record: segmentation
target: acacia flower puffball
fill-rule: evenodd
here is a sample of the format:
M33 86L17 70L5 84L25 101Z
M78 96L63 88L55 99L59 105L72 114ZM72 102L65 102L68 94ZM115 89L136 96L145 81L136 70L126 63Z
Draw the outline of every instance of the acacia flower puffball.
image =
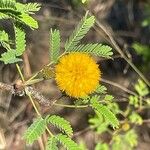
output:
M55 79L58 86L60 90L65 91L67 95L71 96L76 98L83 97L91 93L95 90L99 83L99 81L101 77L101 73L98 67L98 66L94 60L90 55L83 53L75 52L77 53L71 53L67 55L62 56L59 60L59 62L56 66L55 71L56 74Z

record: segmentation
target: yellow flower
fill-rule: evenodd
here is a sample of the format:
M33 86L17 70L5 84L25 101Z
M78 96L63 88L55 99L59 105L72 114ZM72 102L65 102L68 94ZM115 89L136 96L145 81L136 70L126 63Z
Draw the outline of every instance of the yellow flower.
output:
M101 75L100 71L97 64L96 63L93 58L91 58L88 54L82 53L76 52L78 53L71 53L67 55L61 57L58 64L57 64L55 69L56 75L56 77L55 78L58 86L61 90L66 92L67 95L71 96L76 98L83 97L93 92L97 86L99 82Z

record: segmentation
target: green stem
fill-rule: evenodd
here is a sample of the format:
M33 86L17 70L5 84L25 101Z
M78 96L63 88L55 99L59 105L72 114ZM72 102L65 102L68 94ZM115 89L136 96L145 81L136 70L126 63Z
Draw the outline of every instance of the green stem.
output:
M32 98L31 94L26 91L27 94L32 104L34 109L36 112L38 116L42 117L42 116L39 111L35 104L33 99ZM17 69L20 75L23 82L25 82L25 80L20 68L18 64L16 64ZM46 129L50 136L53 136L52 132L50 131L48 127L46 127Z
M25 82L25 80L20 68L18 64L16 64L17 69L23 82Z
M30 78L26 81L29 82L35 78L36 78L40 71L42 71L43 67L41 70L36 73ZM45 66L49 66L53 64L54 62L53 61L48 64ZM66 54L66 52L63 53L59 56L59 58Z
M45 79L41 78L39 79L34 79L29 81L29 80L25 82L26 87L27 85L31 85L37 83L38 83L44 80Z
M30 100L30 101L32 104L38 116L41 117L41 115L39 111L38 110L38 109L35 104L30 93L26 92Z
M90 106L88 105L82 105L78 106L74 105L68 105L64 104L54 103L55 106L65 107L70 108L85 108Z
M39 73L40 72L41 72L43 68L41 70L36 73L30 78L26 81L29 82L35 78L36 78ZM50 62L50 63L45 66L49 66L53 64L53 62Z
M39 117L42 117L38 109L35 104L33 99L32 98L31 94L27 92L26 92L34 108L36 112ZM50 131L48 127L46 127L47 132L48 132L51 137L53 136L52 132Z

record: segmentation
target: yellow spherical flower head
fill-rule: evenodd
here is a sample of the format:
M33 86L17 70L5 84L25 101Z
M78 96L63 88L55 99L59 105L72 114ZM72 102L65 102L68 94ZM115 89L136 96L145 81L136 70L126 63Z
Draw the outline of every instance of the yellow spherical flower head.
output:
M83 97L93 92L97 86L101 75L98 66L92 57L91 58L88 54L82 53L76 52L78 53L71 53L60 58L59 62L56 66L55 70L56 74L56 76L55 78L58 86L61 90L66 92L67 95L71 96L76 98Z

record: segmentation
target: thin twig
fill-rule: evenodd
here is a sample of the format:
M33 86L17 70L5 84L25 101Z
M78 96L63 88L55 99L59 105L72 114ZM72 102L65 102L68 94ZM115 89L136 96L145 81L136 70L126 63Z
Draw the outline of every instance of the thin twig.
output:
M14 87L11 85L0 82L0 89L4 90L9 91L13 94L15 93Z
M73 108L86 108L90 106L88 105L79 105L81 106L77 105L78 106L74 105L68 105L64 104L54 103L53 105L62 107Z
M131 59L128 59L128 58L123 52L116 42L115 41L111 34L107 31L105 27L97 20L96 21L97 25L102 29L102 32L103 30L105 34L106 34L110 41L109 42L116 50L121 56L123 58L127 61L127 62L135 71L147 85L150 87L150 83L147 79L142 73L143 72L140 72L136 66L129 60Z
M117 83L113 82L109 80L107 80L103 78L100 80L105 83L109 84L121 89L122 90L126 92L135 96L136 96L138 95L134 92L126 88L121 85L120 85Z
M25 81L24 77L18 64L16 64L17 69L23 82Z

